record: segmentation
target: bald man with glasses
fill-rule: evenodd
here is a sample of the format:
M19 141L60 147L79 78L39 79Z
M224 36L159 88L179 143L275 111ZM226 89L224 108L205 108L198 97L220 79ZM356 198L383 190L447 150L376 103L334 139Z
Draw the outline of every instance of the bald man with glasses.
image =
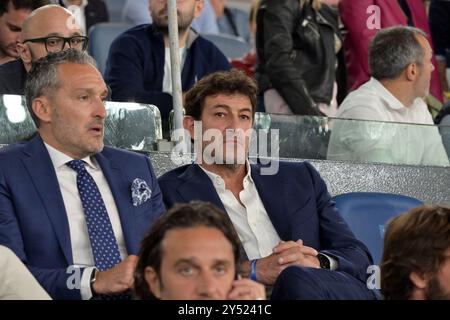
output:
M34 62L50 53L57 52L71 48L82 51L86 50L88 43L88 38L83 35L80 27L76 21L74 15L68 10L58 5L47 5L33 11L26 19L23 24L21 36L17 48L20 58L0 66L0 94L13 94L24 95L25 82Z

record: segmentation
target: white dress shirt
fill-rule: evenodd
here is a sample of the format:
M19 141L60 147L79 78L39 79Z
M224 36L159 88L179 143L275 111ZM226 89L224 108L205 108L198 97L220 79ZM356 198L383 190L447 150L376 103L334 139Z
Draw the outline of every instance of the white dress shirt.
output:
M251 166L247 163L247 174L243 181L243 190L238 194L243 205L237 200L231 191L225 188L224 180L218 175L206 170L200 166L205 172L211 180L229 217L232 222L239 237L249 260L257 259L265 257L271 254L274 248L281 240L274 227L259 196L257 189L251 176Z
M81 293L82 299L89 299L93 296L90 287L90 276L95 264L90 241L84 212L78 190L76 181L77 173L65 164L73 159L45 143L54 167L60 188L68 220L74 266L87 267L83 273L81 281ZM86 170L93 178L98 187L106 207L118 246L122 260L127 256L126 248L119 215L113 196L108 183L100 167L94 157L87 157L81 160L86 162Z
M447 156L437 127L433 125L432 117L423 99L418 98L409 106L405 106L376 79L372 77L368 82L349 94L338 109L337 118L369 120L363 121L332 120L331 135L328 150L328 159L379 162L395 164L424 165L436 165L445 166L450 164ZM409 125L401 123L425 124L427 125Z

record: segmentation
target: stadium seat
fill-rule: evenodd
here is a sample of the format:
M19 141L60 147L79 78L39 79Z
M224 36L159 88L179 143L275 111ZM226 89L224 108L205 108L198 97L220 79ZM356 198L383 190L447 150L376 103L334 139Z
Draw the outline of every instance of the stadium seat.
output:
M232 59L239 58L245 55L250 49L248 45L245 41L240 38L233 36L225 34L203 34L202 32L201 36L210 41L214 43L224 54L228 59Z
M121 22L121 19L123 8L126 2L126 0L105 0L106 5L107 5L109 16L109 21L112 22Z
M422 204L419 200L408 196L386 193L364 192L355 192L338 195L333 198L340 213L358 239L362 241L368 248L372 255L375 264L379 264L382 257L384 232L386 223L392 218L413 208Z
M112 42L116 38L122 33L132 27L128 24L118 23L99 23L92 27L89 31L89 36L90 40L89 51L90 55L96 60L99 69L103 75L105 71L107 58L108 58L109 50Z

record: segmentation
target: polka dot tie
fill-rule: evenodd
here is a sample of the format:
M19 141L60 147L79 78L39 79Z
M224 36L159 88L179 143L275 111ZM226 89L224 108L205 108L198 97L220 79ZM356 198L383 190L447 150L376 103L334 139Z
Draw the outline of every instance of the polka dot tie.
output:
M77 185L85 215L87 226L96 268L101 271L107 270L113 267L121 261L119 249L106 208L104 202L97 186L91 175L87 171L85 167L85 162L81 160L72 160L66 164L77 172Z

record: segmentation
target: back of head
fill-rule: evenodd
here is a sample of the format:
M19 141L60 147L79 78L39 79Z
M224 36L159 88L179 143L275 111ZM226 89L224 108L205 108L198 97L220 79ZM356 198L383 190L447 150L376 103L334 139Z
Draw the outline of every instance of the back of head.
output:
M185 100L185 107L186 115L190 116L197 120L200 120L203 108L204 101L206 97L222 94L240 94L249 98L252 106L253 115L256 111L257 97L257 86L254 80L241 71L239 70L233 69L229 71L221 71L212 73L204 77L199 81L187 92Z
M25 92L26 100L28 109L37 127L39 127L39 120L34 114L32 107L33 100L38 97L45 94L50 94L59 88L60 84L60 80L58 77L58 66L66 63L89 64L96 66L95 60L86 53L75 49L69 49L69 50L52 53L36 61L28 76L26 81Z
M169 210L154 224L149 233L142 242L135 274L135 295L141 299L153 299L155 298L149 289L144 277L146 267L150 266L159 273L160 271L163 253L161 245L165 236L168 231L176 229L183 229L199 227L208 227L217 229L223 233L232 246L236 268L237 271L238 262L240 257L240 241L233 227L226 214L212 204L198 201L193 201L188 204L180 204L176 205Z
M396 217L389 222L385 235L384 242L384 249L381 266L381 289L385 299L404 300L411 298L411 295L414 285L410 279L411 272L415 272L430 276L436 274L445 259L444 255L446 250L450 249L450 208L435 206L428 206L424 205L413 209L407 213Z
M0 1L0 16L2 16L6 11L7 13L12 4L12 8L16 10L23 9L31 11L42 6L49 4L51 2L48 0L4 0Z
M392 80L398 78L408 65L412 63L416 63L421 64L424 56L424 51L419 42L417 37L422 36L426 38L426 34L421 30L413 27L398 26L379 30L369 46L369 66L371 74L376 80Z

